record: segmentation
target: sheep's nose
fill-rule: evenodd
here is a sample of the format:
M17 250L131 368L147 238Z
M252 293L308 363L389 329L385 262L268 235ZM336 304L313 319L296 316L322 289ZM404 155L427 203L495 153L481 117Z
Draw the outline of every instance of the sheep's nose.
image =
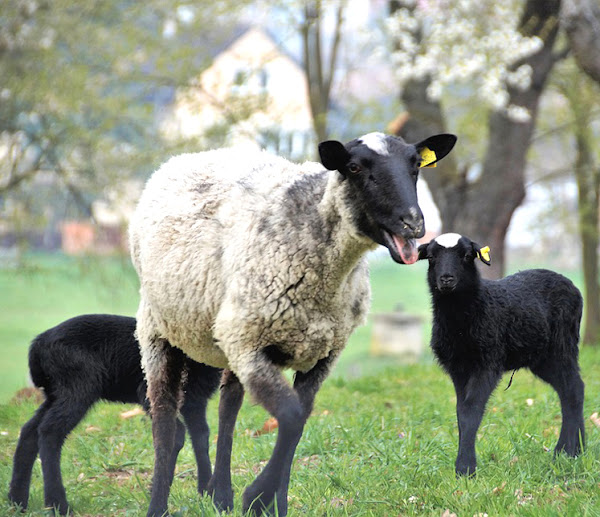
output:
M445 290L449 290L453 289L456 285L456 277L451 274L446 273L439 276L438 283L438 288L443 291Z
M422 214L420 210L412 206L408 213L404 214L401 218L401 220L405 228L413 233L415 238L421 238L424 234L424 219Z

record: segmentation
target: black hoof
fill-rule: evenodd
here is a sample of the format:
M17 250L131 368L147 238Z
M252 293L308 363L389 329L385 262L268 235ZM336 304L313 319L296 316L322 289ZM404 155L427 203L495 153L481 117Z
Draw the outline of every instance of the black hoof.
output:
M25 512L27 508L28 502L28 497L23 496L22 494L18 494L17 491L10 490L8 494L8 499L10 503L14 506L18 507L21 512Z
M270 494L270 497L261 492L259 492L255 489L251 486L246 489L243 495L243 510L244 514L256 516L275 516L275 494ZM280 517L285 517L287 512L283 509L283 513L281 510L276 513Z
M456 475L457 478L462 477L475 478L476 476L476 466L474 465L457 465L455 469Z

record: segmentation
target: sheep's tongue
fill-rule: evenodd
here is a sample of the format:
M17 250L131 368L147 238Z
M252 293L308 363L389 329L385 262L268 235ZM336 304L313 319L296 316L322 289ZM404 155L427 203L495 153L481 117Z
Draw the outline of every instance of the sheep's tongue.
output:
M401 257L404 263L409 265L413 264L417 261L418 257L418 251L415 239L405 239L400 236L396 235L392 235L394 242Z

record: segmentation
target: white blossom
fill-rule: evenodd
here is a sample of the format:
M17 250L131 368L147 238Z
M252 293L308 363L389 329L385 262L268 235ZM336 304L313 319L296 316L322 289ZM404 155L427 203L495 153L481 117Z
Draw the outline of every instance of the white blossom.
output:
M511 104L507 108L507 115L512 121L522 123L526 123L530 121L531 117L529 111L525 108L521 106Z
M397 78L401 85L412 79L430 78L431 84L427 91L429 97L433 100L439 99L447 88L459 84L469 84L483 103L495 110L505 111L515 121L525 121L524 108L517 106L508 106L509 98L508 87L526 90L531 84L531 67L527 65L516 66L519 62L541 49L543 42L539 37L525 37L517 31L521 6L517 0L507 0L501 3L494 0L420 0L411 8L400 8L386 21L386 29L393 39L397 48L392 54L392 60L397 72ZM420 42L416 37L418 30L421 37Z

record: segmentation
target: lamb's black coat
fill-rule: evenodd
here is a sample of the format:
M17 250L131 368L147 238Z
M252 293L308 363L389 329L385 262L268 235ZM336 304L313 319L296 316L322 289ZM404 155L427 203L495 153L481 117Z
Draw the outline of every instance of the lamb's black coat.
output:
M23 508L27 508L33 463L38 453L42 462L45 506L56 508L62 515L69 512L60 469L61 448L67 436L82 419L93 404L101 399L117 402L141 404L147 412L149 407L146 397L146 384L141 367L139 347L134 335L137 320L130 317L98 314L79 316L68 320L38 335L32 342L29 352L29 365L32 381L38 387L43 388L46 399L22 429L13 461L13 472L9 492L9 499ZM219 384L220 370L186 359L186 366L189 380L185 388L185 398L181 412L191 438L198 465L198 490L204 490L212 473L208 453L208 428L205 415L207 401ZM173 473L177 456L184 442L185 427L179 420L171 463Z
M419 247L419 258L429 259L428 280L433 309L432 349L439 363L451 377L456 390L459 431L459 446L456 468L457 474L473 474L476 468L475 437L488 399L504 372L526 367L556 390L561 402L563 422L555 452L564 451L570 455L578 455L584 440L583 406L584 386L579 373L578 360L579 327L582 313L582 298L578 289L565 277L552 271L541 269L526 270L496 281L481 279L474 260L480 256L480 246L461 236L453 247L442 246L434 240Z

